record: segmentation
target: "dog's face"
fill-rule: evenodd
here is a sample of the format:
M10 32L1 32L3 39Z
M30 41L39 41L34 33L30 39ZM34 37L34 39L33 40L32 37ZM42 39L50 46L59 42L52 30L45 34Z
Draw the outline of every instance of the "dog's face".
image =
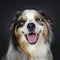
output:
M42 40L43 38L44 42L48 35L48 29L45 22L43 21L41 16L37 11L33 10L26 10L21 14L23 15L19 16L18 21L19 19L18 24L16 27L18 27L16 30L18 31L15 31L16 36L20 39L18 40L22 40L20 41L25 42L31 44L35 44L39 41L37 40Z
M17 23L15 25L14 32L17 39L17 41L22 50L26 51L24 52L27 53L26 50L27 52L27 47L29 46L33 46L37 45L41 46L39 45L43 43L43 44L47 43L45 42L48 41L49 34L49 30L52 30L48 28L50 28L50 25L47 21L40 13L35 10L24 10L20 16L19 14L19 17L17 19Z

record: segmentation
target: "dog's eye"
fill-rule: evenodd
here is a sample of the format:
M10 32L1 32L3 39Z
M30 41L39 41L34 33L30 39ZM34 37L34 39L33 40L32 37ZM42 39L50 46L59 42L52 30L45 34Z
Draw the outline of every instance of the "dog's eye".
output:
M38 22L40 21L40 18L38 18L34 19Z
M19 20L18 23L18 27L22 27L25 23L25 20Z
M39 20L41 19L39 18L37 18L35 19L38 24L43 25L44 25L44 21L45 23L44 19Z
M45 23L44 19L41 19L40 25L44 25Z
M44 22L45 22L43 18L41 21Z

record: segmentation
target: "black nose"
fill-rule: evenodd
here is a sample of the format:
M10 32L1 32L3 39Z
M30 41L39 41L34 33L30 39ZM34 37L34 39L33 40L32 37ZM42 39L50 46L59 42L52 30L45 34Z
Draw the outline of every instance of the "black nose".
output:
M27 27L29 31L33 31L35 28L35 24L33 23L29 23L27 26Z

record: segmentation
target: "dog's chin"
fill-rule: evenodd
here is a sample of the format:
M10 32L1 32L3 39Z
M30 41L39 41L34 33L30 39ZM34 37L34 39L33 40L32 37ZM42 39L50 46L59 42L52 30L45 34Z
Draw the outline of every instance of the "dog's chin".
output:
M28 33L30 34L25 34L25 37L29 44L33 44L37 43L37 42L39 38L39 33Z

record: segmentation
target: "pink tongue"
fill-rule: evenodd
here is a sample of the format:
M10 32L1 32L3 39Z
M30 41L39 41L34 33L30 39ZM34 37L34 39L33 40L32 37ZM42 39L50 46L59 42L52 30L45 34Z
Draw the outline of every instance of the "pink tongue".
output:
M34 35L27 35L28 41L30 43L35 43L37 40L37 34L32 34Z

